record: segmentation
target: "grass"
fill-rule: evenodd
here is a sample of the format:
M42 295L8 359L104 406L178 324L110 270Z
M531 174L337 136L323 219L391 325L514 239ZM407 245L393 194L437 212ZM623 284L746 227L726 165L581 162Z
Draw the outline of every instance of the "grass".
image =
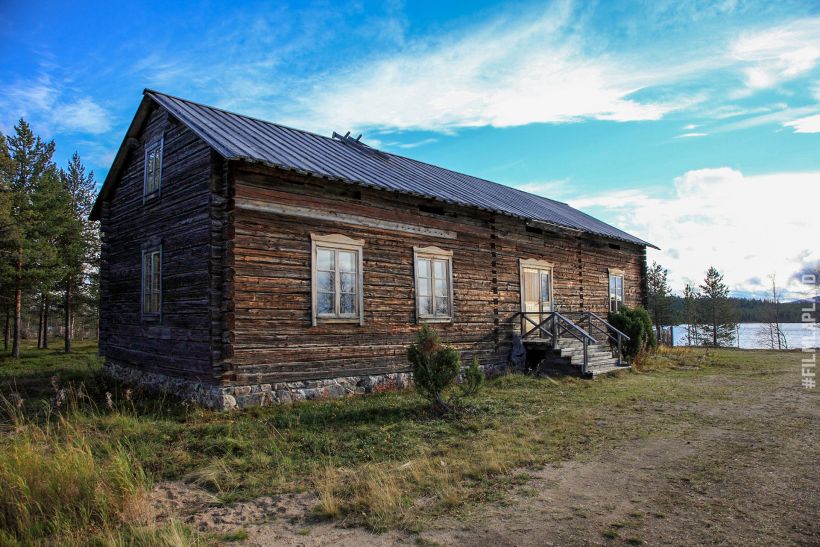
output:
M708 375L758 375L763 383L798 365L801 354L677 349L643 357L635 373L591 381L564 378L556 382L524 376L506 376L490 381L478 396L466 399L459 414L442 419L430 412L427 402L410 391L325 402L311 402L231 413L216 413L153 398L111 384L99 374L100 363L93 343L76 343L76 353L67 357L57 351L26 348L20 361L0 357L0 392L10 403L0 443L0 480L18 487L0 492L0 542L28 543L45 539L69 542L89 532L103 544L183 544L231 541L197 534L176 521L153 529L145 496L154 481L181 480L200 485L225 503L285 492L310 490L318 493L316 518L340 519L378 531L390 528L420 529L431 518L477 502L503 500L505 489L520 482L513 471L591 454L600 447L652 435L675 435L676 428L691 427L686 416L664 414L665 403L724 397L726 387L693 381ZM71 482L79 491L69 496L63 488Z

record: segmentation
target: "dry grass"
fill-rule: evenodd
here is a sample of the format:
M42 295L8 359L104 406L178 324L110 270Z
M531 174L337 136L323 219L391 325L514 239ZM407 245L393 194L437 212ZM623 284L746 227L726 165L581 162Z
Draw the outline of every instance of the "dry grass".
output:
M6 441L0 465L0 530L2 543L32 543L45 538L61 538L65 542L89 532L128 525L147 524L152 514L148 499L151 483L141 466L123 446L115 442L95 454L88 436L61 416L44 426L16 418L14 431Z
M655 352L641 352L634 360L634 367L637 372L653 372L676 369L699 369L711 364L710 353L708 349L697 349L689 347L679 347L659 346Z

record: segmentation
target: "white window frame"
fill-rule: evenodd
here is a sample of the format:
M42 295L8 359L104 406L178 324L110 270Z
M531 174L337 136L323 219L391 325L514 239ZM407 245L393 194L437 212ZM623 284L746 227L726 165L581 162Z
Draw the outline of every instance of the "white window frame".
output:
M141 258L140 280L141 290L141 313L144 318L160 318L162 309L162 275L163 263L162 246L142 250ZM157 283L155 287L153 283L155 276L153 256L158 255L158 268ZM151 258L150 265L151 270L148 286L146 286L146 258ZM147 300L156 293L157 297L155 310L152 304L154 299Z
M163 151L164 141L165 139L161 138L145 147L144 162L143 197L143 203L148 200L160 196L162 185ZM156 184L156 188L149 190L149 157L156 152L155 160Z
M609 311L617 313L625 304L625 299L624 270L620 269L608 268L607 287L607 303ZM617 293L617 283L613 294L612 285L612 278L620 278L621 281L620 286L621 287L620 294ZM613 296L614 294L615 306L613 311Z
M341 234L324 235L311 233L311 313L313 326L328 323L357 323L364 326L363 269L363 254L364 240L353 239ZM354 252L356 256L356 304L357 308L354 314L339 314L340 300L338 258L338 253L333 254L336 258L334 281L334 310L337 310L332 314L318 314L318 274L317 270L318 262L318 253L319 249Z
M453 282L452 251L433 246L420 247L414 246L414 258L413 263L414 273L415 303L417 323L452 323L454 316L454 306L455 308ZM449 298L449 308L447 314L437 314L435 300L435 272L434 261L445 261L447 270L445 279L447 283ZM431 272L431 294L433 314L421 314L419 288L419 270L418 263L420 259L430 260Z

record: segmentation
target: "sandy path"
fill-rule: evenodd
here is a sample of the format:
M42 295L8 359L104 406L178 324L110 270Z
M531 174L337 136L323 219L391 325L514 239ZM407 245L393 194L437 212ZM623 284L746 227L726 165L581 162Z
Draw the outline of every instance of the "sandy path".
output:
M187 520L199 529L228 531L243 527L249 534L248 545L368 545L425 544L502 546L599 544L704 545L820 544L820 474L817 466L820 453L820 407L817 395L786 381L780 385L743 391L747 396L716 401L686 403L667 408L646 408L643 412L665 412L677 427L663 438L649 438L604 450L585 460L575 460L529 473L533 479L509 492L505 503L465 507L457 514L431 522L420 535L399 531L376 535L359 528L345 528L343 523L316 522L309 517L316 498L306 493L259 499L226 507L207 507L208 495L175 483L160 485L154 495L168 514L187 515ZM694 381L720 382L723 376L707 376ZM633 411L621 419L639 420L642 413Z

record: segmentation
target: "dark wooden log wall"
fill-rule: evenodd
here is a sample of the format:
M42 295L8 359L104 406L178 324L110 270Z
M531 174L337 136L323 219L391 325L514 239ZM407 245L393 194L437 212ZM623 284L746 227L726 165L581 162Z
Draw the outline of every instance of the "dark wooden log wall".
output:
M222 304L218 285L221 274L222 242L211 233L221 234L225 223L219 212L224 206L211 191L210 185L219 186L222 182L220 177L212 177L214 158L208 146L161 108L156 107L148 117L140 138L130 152L113 196L103 207L101 227L102 235L100 353L109 358L133 365L143 370L212 382L215 376L211 366L213 342L222 338L223 327L211 325L210 318ZM144 319L141 314L141 249L152 239L162 243L162 314L159 320ZM161 197L143 202L144 147L157 139L164 134Z
M303 207L454 232L455 239L444 238L326 220L312 220L229 205L233 238L229 260L232 265L226 291L234 295L221 367L224 382L259 383L364 374L377 374L407 369L406 348L418 326L415 315L413 264L413 246L433 245L453 251L454 324L435 324L443 339L463 352L465 359L477 355L483 363L506 361L513 315L520 310L519 258L543 259L555 263L555 298L564 310L592 310L605 313L608 307L608 268L624 269L627 305L641 302L643 248L623 243L611 248L610 242L557 230L527 229L523 220L418 198L245 165L232 174L236 201ZM339 234L366 241L363 252L365 325L351 324L311 325L310 233Z

